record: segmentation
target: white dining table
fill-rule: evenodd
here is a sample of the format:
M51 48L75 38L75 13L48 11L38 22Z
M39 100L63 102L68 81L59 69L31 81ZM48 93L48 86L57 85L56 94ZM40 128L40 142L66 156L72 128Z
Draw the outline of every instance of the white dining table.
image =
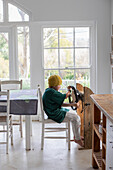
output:
M25 145L26 150L31 150L31 121L32 123L31 118L33 115L37 115L38 106L38 102L37 89L31 89L27 90L10 90L10 114L17 115L25 115L25 133L26 147ZM2 106L1 108L0 106L0 111L5 111L6 108ZM5 101L6 99L1 96L0 97L0 101Z

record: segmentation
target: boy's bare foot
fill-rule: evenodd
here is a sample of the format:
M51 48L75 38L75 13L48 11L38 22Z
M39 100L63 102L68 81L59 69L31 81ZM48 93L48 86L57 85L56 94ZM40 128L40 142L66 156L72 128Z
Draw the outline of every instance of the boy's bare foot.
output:
M84 147L84 144L82 140L78 140L74 139L75 143L79 144L81 147Z
M75 142L75 138L70 140L71 142ZM84 138L85 137L81 136L81 140L84 140Z
M81 136L81 140L84 140L84 138L85 137Z
M74 142L74 139L69 140L72 142Z
M74 135L74 139L69 140L72 142L75 142L76 140ZM82 136L80 136L82 141L83 139L84 141L84 137Z

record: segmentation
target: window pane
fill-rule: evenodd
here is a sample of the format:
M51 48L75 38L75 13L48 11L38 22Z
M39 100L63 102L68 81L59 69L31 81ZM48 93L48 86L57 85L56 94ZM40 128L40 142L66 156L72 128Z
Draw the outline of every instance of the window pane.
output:
M3 22L3 2L4 1L0 0L0 22Z
M79 49L75 49L75 66L78 67L85 67L89 66L90 62L89 64L89 49L85 48L86 49L81 48Z
M9 20L10 22L13 21L11 22L16 21L29 21L29 16L24 12L15 6L9 3L8 6L8 10Z
M61 49L60 52L60 66L63 67L69 67L74 65L73 58L73 49Z
M59 38L60 46L61 47L73 47L73 28L59 28L59 32L60 40Z
M67 86L72 85L70 86L74 86L74 70L60 70L60 72L62 80L62 87L60 88L65 89L67 89Z
M59 75L58 70L45 70L44 74L45 82L45 88L49 87L48 86L48 78L52 75L57 74L55 75Z
M44 68L58 68L58 50L54 49L45 49L44 52Z
M9 77L9 54L8 39L8 33L0 33L0 78L4 79L2 78L4 78L8 79Z
M76 70L76 83L79 83L83 85L84 86L90 87L90 69L80 69Z
M75 47L89 47L89 27L77 27L79 28L75 28Z
M30 88L30 62L29 47L29 27L19 27L17 28L18 38L18 54L19 70L19 79L22 79L23 81L23 88Z
M61 92L66 91L68 85L72 85L75 86L76 77L78 82L89 87L90 87L90 68L89 70L90 62L90 27L70 27L58 28L58 27L53 30L57 30L55 35L55 32L52 32L53 28L44 28L43 31L44 37L43 35L44 41L44 69L48 68L50 72L51 68L55 69L55 68L59 67L59 75L62 77L63 83L61 87ZM47 85L47 80L46 83Z
M56 28L44 28L43 31L43 35L44 47L47 48L54 47L58 47L58 29Z

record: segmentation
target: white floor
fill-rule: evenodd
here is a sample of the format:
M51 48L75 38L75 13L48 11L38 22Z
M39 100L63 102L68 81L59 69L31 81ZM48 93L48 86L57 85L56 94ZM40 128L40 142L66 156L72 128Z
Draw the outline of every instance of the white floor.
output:
M0 145L0 170L92 170L91 164L92 156L92 151L90 150L78 150L78 145L73 142L71 142L71 149L72 150L68 151L67 142L63 139L59 140L47 139L45 141L44 148L43 152L40 148L41 146L40 133L41 135L41 123L37 122L33 122L33 126L32 145L32 150L30 151L26 151L25 148L25 132L22 139L21 137L20 139L20 134L18 130L18 126L14 127L14 144L13 146L9 145L9 152L8 156L6 153L6 149L5 145ZM2 136L4 135L0 136L0 140L5 136ZM23 126L23 130L24 132L24 128ZM24 122L23 125L24 127Z

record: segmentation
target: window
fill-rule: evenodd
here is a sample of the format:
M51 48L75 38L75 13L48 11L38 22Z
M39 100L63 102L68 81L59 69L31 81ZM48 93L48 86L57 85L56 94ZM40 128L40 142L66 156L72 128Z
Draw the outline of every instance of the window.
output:
M0 78L4 79L6 79L4 78L9 79L9 46L8 48L9 44L8 46L9 41L8 37L8 33L2 32L0 32Z
M23 80L24 87L22 88L30 88L30 63L29 48L29 27L17 27L18 41L18 56L19 72L19 78Z
M62 77L63 81L63 85L62 86L64 90L69 85L76 85L76 83L80 83L84 86L90 87L90 79L91 59L91 34L90 36L91 28L88 26L84 27L80 27L76 26L78 27L63 27L47 28L43 28L43 44L44 64L44 72L45 84L45 88L47 88L48 84L47 80L49 76L54 74L58 74Z
M23 7L19 5L12 0L8 0L6 1L0 0L0 47L0 79L22 79L23 81L23 88L30 88L30 55L29 51L30 46L29 39L29 25L28 25L31 17L30 12L22 8Z
M3 22L3 2L4 1L0 0L0 22Z
M17 7L9 3L8 6L8 12L9 20L10 22L17 21L29 21L29 16L24 12Z

